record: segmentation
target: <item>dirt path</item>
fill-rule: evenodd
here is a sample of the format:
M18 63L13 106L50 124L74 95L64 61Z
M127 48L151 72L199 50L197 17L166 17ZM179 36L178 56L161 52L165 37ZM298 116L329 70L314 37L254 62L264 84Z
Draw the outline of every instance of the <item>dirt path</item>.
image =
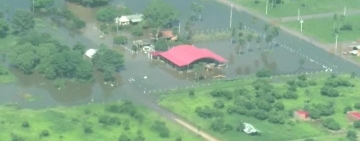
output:
M182 120L178 119L174 117L172 118L178 123L194 133L199 135L208 141L220 141L206 133L202 131L201 131L195 127L189 124Z
M330 13L325 13L317 14L309 15L301 16L300 14L300 18L305 19L303 20L310 19L320 18L333 17L335 13L339 15L339 13L344 14L341 12L328 12ZM294 16L290 17L286 17L280 18L281 20L281 22L286 22L297 21L298 19L298 17L297 16ZM357 10L353 11L348 11L346 15L348 16L351 15L356 15L360 14L360 10Z
M286 32L303 40L313 44L318 47L330 53L334 53L329 48L333 47L334 45L331 44L331 45L324 44L312 38L306 36L299 32L292 30L289 29L281 25L277 25L281 30ZM271 22L275 20L274 19L270 19L258 13L252 11L246 8L239 4L234 3L230 0L217 0L218 2L229 6L233 5L234 9L245 12L258 18L269 23L273 23ZM360 62L357 62L346 57L341 55L341 54L340 50L336 55L358 66L360 66ZM339 45L341 44L340 42Z

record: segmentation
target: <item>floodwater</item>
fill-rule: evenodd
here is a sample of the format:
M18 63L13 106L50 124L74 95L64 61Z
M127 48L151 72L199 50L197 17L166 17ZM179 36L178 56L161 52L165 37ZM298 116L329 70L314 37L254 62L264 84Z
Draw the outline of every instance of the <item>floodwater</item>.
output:
M89 15L95 13L96 9L85 8L77 5L67 4L65 5L78 16L87 22L87 28L83 31L81 35L69 36L69 31L61 27L56 30L50 29L43 29L70 46L76 42L80 42L86 45L90 48L96 48L99 44L103 44L120 51L124 52L126 62L124 70L119 73L117 81L112 84L103 84L102 77L99 73L95 74L95 82L88 84L73 84L69 83L65 89L58 89L52 86L52 83L37 74L31 75L24 75L12 69L20 81L15 84L0 85L0 90L2 90L0 103L12 102L16 102L23 106L38 108L50 106L64 105L68 106L93 102L104 102L122 99L126 99L146 105L153 105L156 100L156 96L151 96L154 93L179 87L195 85L197 83L193 81L195 77L193 73L183 73L181 74L165 64L155 60L150 60L145 54L133 54L120 47L113 46L111 37L99 38L102 34L99 30L94 16ZM222 41L211 43L197 43L196 46L203 48L208 48L229 60L228 67L211 73L209 78L215 75L224 74L228 78L235 78L241 76L254 74L258 70L264 68L272 70L275 74L294 73L302 71L313 71L324 70L323 66L331 67L333 71L348 72L360 72L359 67L330 54L314 46L313 44L306 42L282 32L276 39L282 46L274 48L272 51L265 51L265 44L261 44L261 51L255 50L251 52L245 51L245 53L240 55L236 54L236 45L230 44L230 41ZM197 1L205 7L202 16L204 20L197 23L194 30L229 28L229 19L230 7L211 1ZM264 22L260 21L245 13L234 10L233 25L241 21L252 30L256 32L262 33ZM181 22L184 23L190 14L190 5L193 0L166 0L179 11ZM129 7L136 13L141 13L151 0L141 0L141 2L132 0L113 0L113 5L123 5ZM13 0L9 5L12 9L21 8L29 9L29 3L25 4L19 4L21 0ZM304 70L299 70L300 66L299 59L305 59ZM5 3L5 0L0 0L0 3ZM249 46L256 46L252 42ZM134 78L133 82L127 81ZM60 0L56 2L64 2Z

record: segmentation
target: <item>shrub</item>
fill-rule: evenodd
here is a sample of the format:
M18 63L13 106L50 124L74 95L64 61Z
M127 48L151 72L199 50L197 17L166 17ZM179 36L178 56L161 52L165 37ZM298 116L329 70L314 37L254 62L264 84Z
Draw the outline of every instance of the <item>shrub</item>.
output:
M213 106L218 109L221 109L225 107L224 103L220 100L218 100L214 102Z
M339 130L340 128L340 124L336 122L333 118L328 118L326 119L325 119L322 121L321 122L323 126L331 130Z
M120 136L118 140L119 141L131 141L131 140L127 135L123 134L121 135Z
M166 126L165 122L156 120L152 126L151 128L155 131L158 132L160 137L165 138L169 137L169 132L170 132L168 128Z
M123 45L128 43L128 41L127 37L123 36L117 36L113 38L113 43L119 45Z
M262 69L256 72L256 77L270 77L271 75L271 71L267 69Z
M40 135L42 137L46 137L50 135L48 130L42 130L42 131Z
M339 96L339 92L334 88L330 86L323 86L321 89L321 95L327 96L330 97L338 97Z
M139 26L133 26L131 29L131 34L135 36L142 36L143 34L143 29Z
M22 123L22 127L26 128L30 127L29 122L25 121Z
M84 133L91 134L89 133L93 133L93 131L92 126L87 125L83 127L83 128Z
M354 128L360 129L360 121L355 121L353 124Z
M189 94L190 96L194 96L195 95L195 91L196 90L193 89L189 90Z
M356 109L360 109L360 102L356 103L354 105L355 110Z
M11 141L25 141L25 139L24 138L13 133L11 133Z

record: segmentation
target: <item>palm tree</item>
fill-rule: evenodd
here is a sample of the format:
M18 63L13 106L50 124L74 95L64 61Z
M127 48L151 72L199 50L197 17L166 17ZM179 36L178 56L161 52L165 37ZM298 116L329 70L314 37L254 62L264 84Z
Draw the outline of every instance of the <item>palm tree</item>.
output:
M259 34L256 38L257 48L258 51L259 49L259 44L263 41L261 36Z
M241 54L242 50L241 52L243 46L246 44L246 40L242 38L239 38L238 43L238 54Z
M336 28L336 23L338 19L338 17L336 13L335 13L333 17L334 24L333 25L333 32L335 32Z
M253 38L253 34L251 33L249 33L246 38L247 40L247 50L250 51L249 47L251 42L252 42Z

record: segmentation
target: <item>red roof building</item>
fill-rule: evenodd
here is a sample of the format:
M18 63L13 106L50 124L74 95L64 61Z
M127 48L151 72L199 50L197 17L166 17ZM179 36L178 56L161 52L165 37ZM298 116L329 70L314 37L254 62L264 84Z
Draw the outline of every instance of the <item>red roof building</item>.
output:
M300 120L307 120L309 117L309 113L306 111L302 110L298 110L294 112L294 117Z
M151 53L152 57L159 57L168 61L177 67L181 68L184 67L188 67L190 64L203 59L209 59L215 61L219 63L223 63L227 62L227 60L220 56L207 49L203 48L198 48L192 45L179 45L174 47L167 51L161 52L155 52Z
M353 112L348 112L347 115L348 120L353 121L355 121L360 120L360 112L352 111Z

